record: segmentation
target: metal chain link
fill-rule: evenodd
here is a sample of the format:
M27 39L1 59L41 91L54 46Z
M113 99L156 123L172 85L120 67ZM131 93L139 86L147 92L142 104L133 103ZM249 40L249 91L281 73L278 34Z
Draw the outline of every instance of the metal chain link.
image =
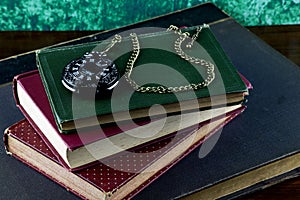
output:
M202 59L187 55L181 48L182 44L185 40L190 34L187 32L182 33L178 27L171 25L166 31L174 31L174 33L178 34L179 38L175 42L174 47L177 54L183 59L191 63L194 63L201 66L206 67L207 75L206 79L199 83L192 83L187 85L181 86L168 87L162 86L149 86L145 87L143 86L139 86L135 81L130 78L134 65L139 55L140 51L140 46L138 38L135 32L130 34L132 42L133 51L127 63L125 70L125 76L124 74L126 80L136 91L144 93L169 93L186 91L193 90L197 90L206 87L214 80L215 76L214 70L215 66L210 62ZM192 37L192 41L187 44L187 48L191 48L194 42L197 38L203 27L208 27L206 24L202 27L198 27L195 34Z
M120 43L122 40L122 39L121 35L117 34L115 35L114 36L114 37L109 45L108 45L104 51L101 51L104 53L109 51L116 43Z

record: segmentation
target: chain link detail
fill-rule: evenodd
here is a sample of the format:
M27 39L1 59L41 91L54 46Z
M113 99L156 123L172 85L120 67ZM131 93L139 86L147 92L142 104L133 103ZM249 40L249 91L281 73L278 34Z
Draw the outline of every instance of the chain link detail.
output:
M114 37L111 42L106 48L104 51L101 52L105 52L104 53L109 51L116 43L120 43L122 40L122 39L121 35L117 34L115 35L114 36Z
M127 82L132 86L134 90L144 93L171 93L187 91L192 90L197 90L206 87L215 79L215 75L214 70L215 66L210 62L203 59L197 58L186 54L181 48L182 44L190 35L188 32L183 32L177 27L171 24L167 31L172 31L179 36L174 43L174 47L177 54L183 59L189 62L205 67L207 72L207 76L206 79L199 83L192 83L187 85L181 86L168 87L162 86L149 86L145 87L143 86L139 86L135 81L130 78L134 65L139 55L140 51L140 46L139 42L138 37L135 32L130 34L132 43L133 49L132 53L127 63L125 70L125 74L124 76ZM197 38L203 27L206 28L209 26L205 25L197 28L196 33L192 36L191 41L187 44L187 48L191 48L194 42ZM119 42L119 40L116 41Z

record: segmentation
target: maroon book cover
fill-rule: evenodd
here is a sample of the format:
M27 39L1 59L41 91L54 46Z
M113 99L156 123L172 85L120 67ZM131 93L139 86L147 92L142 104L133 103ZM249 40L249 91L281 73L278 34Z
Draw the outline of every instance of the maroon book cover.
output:
M206 139L238 115L245 109L244 107L230 113L225 117L217 119L208 123L204 123L195 129L183 134L179 134L171 138L165 138L157 142L145 145L141 148L115 155L109 159L89 167L72 172L63 167L60 162L40 136L26 119L23 120L13 125L6 130L4 140L8 154L10 154L35 169L82 198L86 199L93 198L91 195L95 195L104 199L108 197L116 198L127 199L133 196L169 169L173 165L202 143Z
M30 123L38 133L56 155L57 157L64 166L70 170L77 170L88 165L92 165L94 163L89 162L80 166L74 167L70 166L67 160L62 158L62 154L67 151L71 152L79 148L84 146L112 136L123 132L129 130L136 128L140 126L148 124L151 121L147 119L134 123L122 123L122 130L117 126L109 126L101 127L102 131L98 131L98 129L86 130L79 132L81 133L74 132L71 134L64 134L60 133L56 125L52 111L46 94L39 75L38 70L27 72L14 77L13 82L13 88L15 100L17 105ZM33 112L31 114L27 113L26 109L21 105L17 89L17 87L22 87L26 93L26 94L35 105L29 108ZM39 118L48 129L55 138L52 142L44 135L40 128L32 118L34 117L30 115L39 113ZM54 146L58 144L58 143L66 149L63 151L57 152L58 146ZM53 144L53 141L56 141L56 144Z
M88 131L84 131L84 137L80 136L76 133L68 134L60 134L57 128L51 108L39 74L37 70L21 74L15 77L13 85L14 89L14 93L15 99L17 104L25 115L28 115L22 107L19 102L19 98L17 94L16 88L17 83L20 82L20 85L26 90L28 94L39 109L39 110L48 122L62 139L70 150L73 150L84 145L88 144L101 139L115 135L127 129L128 130L134 128L135 126L134 124L130 124L122 126L122 130L119 129L118 126L108 126L102 127L104 134L99 134L99 131L94 130ZM139 123L139 125L147 124L149 121L145 120L145 121Z
M126 131L141 132L152 129L153 125L149 124L156 121L159 122L159 118L153 120L147 119L140 121L137 123L127 122L122 124L122 130L117 126L107 126L101 127L102 131L97 130L99 129L81 131L80 133L65 134L61 134L57 128L49 102L41 80L37 70L18 75L15 77L13 82L15 99L17 105L24 114L29 122L40 135L47 144L57 155L57 157L65 167L71 170L77 170L88 165L92 165L97 160L120 152L120 150L111 151L100 158L88 156L88 158L74 164L74 161L68 159L75 156L70 156L75 151L79 152L78 148L80 148L90 144L95 146L96 142L103 140ZM185 125L184 129L190 130L202 122L208 121L217 116L220 116L224 114L225 110L219 111L214 110L210 112L210 110L201 112L201 120L193 122L188 122L189 125ZM176 132L174 128L177 123L167 132L165 131L165 137ZM238 107L227 108L226 113ZM152 128L142 127L148 124L151 125ZM126 149L134 148L136 146L125 148ZM135 146L143 145L144 141L140 144ZM155 141L160 140L158 137ZM105 145L101 142L101 146ZM125 136L122 136L124 141Z
M73 150L77 148L94 142L101 139L115 135L122 132L133 128L137 126L136 124L130 123L122 125L122 130L117 126L109 126L101 127L104 134L99 134L99 132L94 130L90 131L84 131L84 137L80 136L76 133L68 134L60 134L57 128L51 108L45 91L39 74L37 70L27 72L14 77L13 84L14 95L16 103L25 115L26 117L30 117L22 107L19 102L19 98L17 94L16 87L17 89L17 83L20 82L20 85L26 90L33 101L40 110L40 112L44 115L48 122L62 139L70 150ZM250 90L252 88L251 84L247 79L242 76L244 81ZM144 120L137 123L139 126L146 124L150 122L150 120Z

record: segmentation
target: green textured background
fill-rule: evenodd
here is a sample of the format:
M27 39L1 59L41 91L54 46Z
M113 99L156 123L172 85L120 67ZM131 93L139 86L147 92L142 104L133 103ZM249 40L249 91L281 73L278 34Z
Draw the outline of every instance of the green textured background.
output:
M114 28L164 14L176 10L190 7L208 1L202 0L58 0L0 0L0 30L101 30ZM242 24L246 26L261 25L294 24L300 24L300 0L210 0Z

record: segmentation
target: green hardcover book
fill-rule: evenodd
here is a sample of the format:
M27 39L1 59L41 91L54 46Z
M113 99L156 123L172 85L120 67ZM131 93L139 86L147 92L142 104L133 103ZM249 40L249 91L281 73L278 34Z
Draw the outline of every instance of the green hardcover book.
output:
M73 60L80 58L87 52L101 52L105 50L107 46L111 44L110 39L100 42L61 47L41 50L37 52L37 63L43 83L51 105L56 121L61 132L67 132L79 128L88 127L113 122L159 115L167 113L173 113L184 112L199 109L205 109L239 103L243 101L244 97L248 90L238 73L222 49L209 28L204 27L200 33L192 48L186 48L182 43L182 49L186 54L203 60L214 65L214 78L208 86L195 90L172 93L161 94L157 93L144 93L135 91L124 77L126 67L129 59L133 52L133 44L129 32L124 34L121 42L117 43L105 53L113 60L116 65L120 75L120 80L111 95L104 95L100 98L95 99L83 98L69 91L62 83L62 74L64 67ZM179 87L192 83L197 84L206 80L210 72L206 67L199 64L194 64L179 56L174 46L176 41L181 36L172 31L161 31L145 30L149 33L137 34L140 52L134 65L130 78L140 85L154 87L160 86L169 87ZM192 27L181 31L183 32L188 31L192 36L196 31L196 27ZM149 109L152 105L162 105L164 109L160 107L152 107L157 109ZM138 32L145 31L143 28L138 30L131 30ZM191 40L188 37L187 42Z

